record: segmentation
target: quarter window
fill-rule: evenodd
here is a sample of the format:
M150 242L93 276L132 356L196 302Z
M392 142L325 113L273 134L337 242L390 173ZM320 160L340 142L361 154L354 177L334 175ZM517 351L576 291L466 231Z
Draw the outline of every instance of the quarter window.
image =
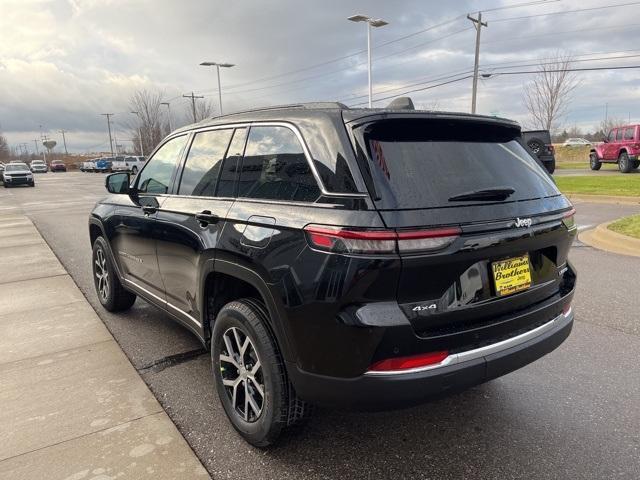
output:
M182 195L205 196L213 197L220 170L233 130L229 129L200 132L196 134L189 151L182 174L178 194Z
M137 190L142 193L157 194L164 194L168 193L174 173L186 142L187 137L185 135L171 139L165 143L153 156L147 163L138 176L137 185Z
M239 188L239 197L282 200L287 201L314 201L321 195L317 184L298 138L292 130L286 127L276 126L258 126L251 128L242 165Z
M634 140L635 134L635 127L630 127L625 129L624 138L626 140Z

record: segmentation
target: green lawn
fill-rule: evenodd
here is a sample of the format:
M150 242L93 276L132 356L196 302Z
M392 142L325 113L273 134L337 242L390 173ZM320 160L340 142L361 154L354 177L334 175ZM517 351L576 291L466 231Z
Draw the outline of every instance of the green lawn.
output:
M556 162L556 169L562 170L569 169L580 169L589 170L589 160L581 161L576 162L572 161L568 162ZM618 168L617 164L603 164L600 170L617 170Z
M612 223L608 226L609 229L621 234L627 235L633 237L640 239L640 215L636 215L624 218Z
M556 184L563 193L574 194L607 195L640 197L640 175L636 174L621 174L618 176L561 176L555 177Z

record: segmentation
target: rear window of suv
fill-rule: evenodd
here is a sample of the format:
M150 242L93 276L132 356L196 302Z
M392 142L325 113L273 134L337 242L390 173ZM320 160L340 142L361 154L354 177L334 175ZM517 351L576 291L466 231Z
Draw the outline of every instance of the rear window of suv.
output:
M504 201L518 201L559 195L557 188L544 169L528 152L519 141L520 131L513 127L465 121L420 119L393 119L380 121L360 128L356 135L358 139L361 162L377 205L382 209L406 209L451 207L479 201L450 201L451 197L472 192L500 188L514 189L513 193Z

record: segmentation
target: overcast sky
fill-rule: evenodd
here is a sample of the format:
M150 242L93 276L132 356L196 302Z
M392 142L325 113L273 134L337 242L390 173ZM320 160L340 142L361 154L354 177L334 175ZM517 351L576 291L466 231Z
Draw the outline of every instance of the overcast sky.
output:
M215 70L198 66L204 60L236 63L235 67L221 71L225 112L270 104L337 99L351 105L366 101L366 26L345 20L357 12L385 19L390 25L373 30L374 98L383 97L453 79L473 67L475 32L463 14L521 3L527 0L475 0L471 1L385 0L259 0L0 0L0 127L11 145L27 141L31 150L42 129L61 144L60 128L66 130L69 150L108 150L106 122L100 113L114 113L117 142L129 145L131 117L127 103L132 92L141 88L162 90L171 104L175 125L187 122L185 92L203 94L217 106ZM626 57L577 62L574 67L640 65L640 3L627 0L564 0L538 5L485 12L489 27L482 30L481 69L484 73L529 70L536 67L512 67L516 64L534 64L560 50L580 60L607 57ZM602 119L608 103L608 115L640 122L640 69L577 73L580 83L563 124L593 130ZM497 114L528 123L522 92L531 75L499 75L479 82L478 113ZM419 106L445 110L470 111L471 79L464 80L410 94ZM635 5L521 19L517 17L630 3ZM381 45L442 23L446 24L389 44Z

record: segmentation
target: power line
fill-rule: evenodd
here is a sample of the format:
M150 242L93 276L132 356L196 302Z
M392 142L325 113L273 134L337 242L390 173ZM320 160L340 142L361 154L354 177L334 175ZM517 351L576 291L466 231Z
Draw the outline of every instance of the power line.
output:
M581 9L567 10L522 16L517 17L513 17L501 18L492 20L492 23L526 19L548 16L559 15L573 13L578 13L598 10L621 7L640 5L640 2L632 2L621 4L612 4L603 6L583 8Z
M304 67L256 79L251 81L228 86L226 88L231 89L259 83L300 73L311 70L358 56L366 52L366 50L358 50L358 51ZM397 38L384 42L372 47L375 50L406 39L450 24L464 18L466 14L461 14L439 23ZM561 0L535 0L522 3L501 6L483 10L486 12L497 11L516 8L554 3ZM209 93L215 90L205 90L200 93Z
M192 107L193 119L194 123L197 122L196 110L195 103L195 99L200 99L205 97L201 96L196 96L192 91L190 95L182 95L183 98L190 98L192 103Z
M497 43L497 42L514 41L524 39L553 36L562 35L573 33L577 33L587 31L593 32L593 28L583 28L585 29L570 30L566 30L558 32L553 32L530 35L513 37L504 38L493 40L487 41L483 41L482 44ZM600 27L596 30L599 32L606 30L618 29L622 29L637 28L640 24L637 23L633 24L629 24L617 25L606 27Z

